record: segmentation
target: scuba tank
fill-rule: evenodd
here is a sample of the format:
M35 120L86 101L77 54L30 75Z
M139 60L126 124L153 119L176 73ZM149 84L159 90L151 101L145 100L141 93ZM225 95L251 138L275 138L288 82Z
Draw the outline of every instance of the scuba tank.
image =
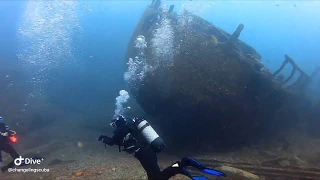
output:
M133 121L134 121L136 125L138 130L148 143L153 150L158 153L159 152L163 150L165 146L165 144L163 140L157 133L150 125L146 120L142 119L134 118Z

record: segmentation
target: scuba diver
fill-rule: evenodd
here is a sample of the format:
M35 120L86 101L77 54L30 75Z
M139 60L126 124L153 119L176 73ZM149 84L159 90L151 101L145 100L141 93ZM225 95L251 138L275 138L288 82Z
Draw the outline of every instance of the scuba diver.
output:
M10 143L15 143L17 142L17 138L15 136L16 132L12 130L10 130L8 126L3 122L3 119L0 115L0 164L1 170L3 173L7 171L9 169L15 167L15 162L14 164L15 159L20 158L21 158L14 148L12 146ZM12 161L7 165L3 166L2 160L2 156L1 151L3 151L7 153L12 157L13 161ZM30 159L37 160L44 160L44 158L39 156L35 156ZM19 167L27 165L24 160L21 160L20 163Z
M0 115L0 163L1 171L4 172L11 168L15 166L14 161L17 158L19 158L19 155L10 143L10 139L11 141L15 141L13 137L13 139L9 138L14 136L13 135L16 133L13 131L8 129L10 128L3 122L3 119ZM13 161L8 164L9 165L3 166L2 160L2 156L1 151L3 151L7 153L12 157Z
M158 164L156 152L157 153L161 152L164 149L165 145L162 139L149 124L146 120L137 118L130 119L120 115L114 117L111 121L110 125L114 128L114 133L113 137L110 137L102 135L99 137L99 141L101 141L106 145L106 144L110 146L117 145L120 153L123 146L122 150L130 154L134 154L134 157L138 159L141 164L146 172L149 180L167 180L176 175L181 174L186 176L194 180L207 180L207 178L203 176L192 176L186 168L189 167L194 167L202 172L206 173L210 175L221 176L226 176L225 174L219 171L212 169L210 169L202 165L196 160L189 157L185 157L168 167L161 171Z

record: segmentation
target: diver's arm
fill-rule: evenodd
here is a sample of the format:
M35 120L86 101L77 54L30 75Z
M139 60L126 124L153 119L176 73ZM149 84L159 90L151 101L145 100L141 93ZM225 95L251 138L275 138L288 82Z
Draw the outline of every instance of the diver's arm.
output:
M108 144L109 146L113 146L114 144L112 138L111 138L107 136L101 135L98 140L103 142L104 144Z
M118 145L122 145L124 137L129 133L130 133L130 128L129 128L126 126L122 127L121 127L115 130L113 137L110 137L102 135L99 137L99 141L102 141L104 143L110 145L108 146Z
M0 123L0 134L3 136L8 136L8 128L4 123Z
M130 128L127 126L122 126L124 127L117 128L114 133L114 136L112 138L113 143L117 145L121 145L123 140L126 136L129 132L130 134Z

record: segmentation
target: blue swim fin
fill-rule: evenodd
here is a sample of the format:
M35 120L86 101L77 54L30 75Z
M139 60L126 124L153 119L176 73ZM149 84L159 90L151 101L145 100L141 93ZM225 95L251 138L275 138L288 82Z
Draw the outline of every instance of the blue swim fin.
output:
M183 158L182 161L181 161L184 166L190 166L194 167L207 174L218 176L222 176L226 177L226 173L225 175L223 172L216 170L208 168L202 165L196 160L192 158L188 157L187 158Z
M210 180L206 177L200 176L195 176L191 178L193 178L193 180Z
M191 179L194 180L208 180L208 178L207 177L199 176L192 176L189 172L189 171L184 168L183 167L183 172L185 173L182 173Z
M226 177L226 173L225 175L224 173L217 170L206 168L205 167L202 171L202 172L212 175L218 176L222 176Z

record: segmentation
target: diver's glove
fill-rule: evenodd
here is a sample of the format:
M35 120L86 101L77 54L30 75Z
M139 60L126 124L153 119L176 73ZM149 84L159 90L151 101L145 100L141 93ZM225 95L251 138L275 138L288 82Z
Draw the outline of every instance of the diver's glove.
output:
M101 142L110 146L112 146L116 143L113 142L113 139L107 136L101 135L98 140L101 141L103 141Z

